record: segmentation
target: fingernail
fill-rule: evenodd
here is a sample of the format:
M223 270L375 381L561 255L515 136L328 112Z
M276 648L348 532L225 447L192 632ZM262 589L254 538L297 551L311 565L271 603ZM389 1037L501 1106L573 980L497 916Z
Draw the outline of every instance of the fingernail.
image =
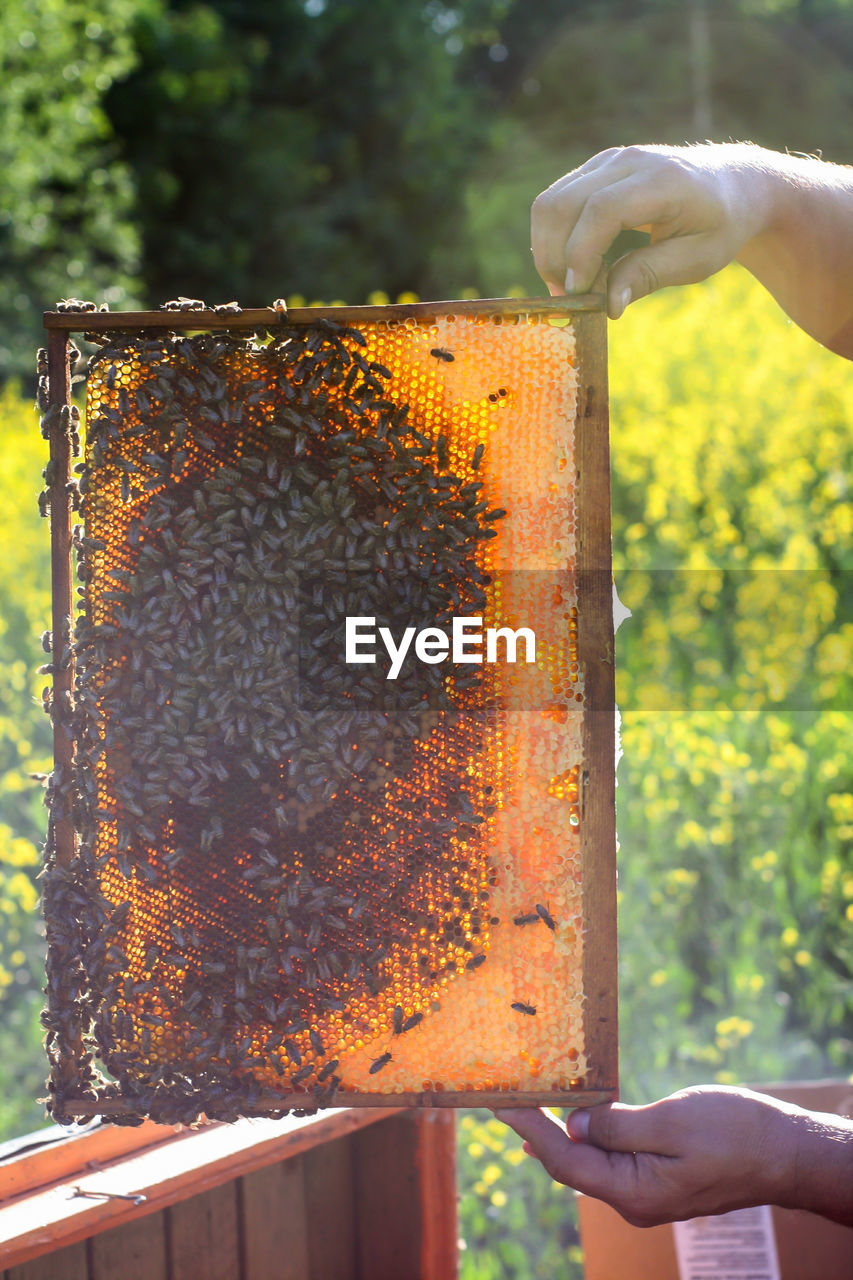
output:
M632 299L632 291L630 287L626 287L620 294L620 306L617 318L622 315Z
M580 1143L588 1141L590 1118L588 1109L582 1108L573 1112L570 1116L567 1123L567 1132L572 1141Z
M564 286L566 293L573 293L575 286L575 277L573 269L569 268L566 273Z

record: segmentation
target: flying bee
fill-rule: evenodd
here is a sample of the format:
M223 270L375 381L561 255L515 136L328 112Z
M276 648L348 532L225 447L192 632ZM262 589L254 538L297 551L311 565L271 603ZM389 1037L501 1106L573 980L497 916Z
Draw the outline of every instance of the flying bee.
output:
M455 359L454 355L448 350L436 347L430 350L430 355L439 360L445 362L453 362Z
M512 1002L510 1007L515 1011L527 1015L532 1016L536 1014L536 1007L520 1001Z
M392 1058L392 1054L387 1051L373 1061L369 1069L369 1074L375 1074L382 1070Z
M544 904L536 903L536 912L550 930L555 932L556 928L556 923L547 907Z

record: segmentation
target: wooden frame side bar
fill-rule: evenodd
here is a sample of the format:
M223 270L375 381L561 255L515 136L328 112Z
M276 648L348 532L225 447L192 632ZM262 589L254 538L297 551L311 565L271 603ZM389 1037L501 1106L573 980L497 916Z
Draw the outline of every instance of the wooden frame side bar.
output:
M584 932L583 950L584 1036L588 1068L585 1085L617 1095L618 1081L615 778L615 674L614 670L609 445L607 386L606 316L586 313L574 321L580 355L576 440L578 551L577 555L579 658L584 677L583 773L581 783L581 820Z
M54 766L68 779L73 764L74 744L64 717L65 705L70 702L74 676L73 661L62 666L63 649L70 645L69 627L73 609L71 503L68 488L71 477L71 441L69 423L63 419L70 409L71 387L68 333L52 330L48 335L49 449L51 480L47 488L50 501L52 601L53 715ZM76 846L73 821L70 813L54 822L53 843L57 864L68 867L74 855Z
M360 322L405 320L410 318L427 319L435 315L496 315L513 317L519 312L544 316L569 317L576 312L603 311L605 300L601 293L546 299L541 298L453 300L372 306L294 308L280 312L273 308L255 308L227 314L208 309L191 311L167 310L128 312L74 311L64 312L48 311L44 313L44 326L49 331L89 332L128 331L139 329L205 330L209 329L248 330L277 327L283 324L308 324L321 320L329 320L356 325Z

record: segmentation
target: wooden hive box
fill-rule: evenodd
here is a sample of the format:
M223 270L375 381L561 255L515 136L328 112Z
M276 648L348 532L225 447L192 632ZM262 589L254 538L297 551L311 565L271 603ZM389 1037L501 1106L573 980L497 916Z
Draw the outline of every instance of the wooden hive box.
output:
M92 1113L175 1121L352 1105L582 1104L616 1096L614 717L605 321L599 297L283 311L49 314L43 426L52 447L45 496L52 523L55 765L45 884L51 1108L56 1119ZM68 335L74 329L98 345L88 364L85 454L77 464L78 411L71 405ZM72 556L80 579L78 613L72 609Z

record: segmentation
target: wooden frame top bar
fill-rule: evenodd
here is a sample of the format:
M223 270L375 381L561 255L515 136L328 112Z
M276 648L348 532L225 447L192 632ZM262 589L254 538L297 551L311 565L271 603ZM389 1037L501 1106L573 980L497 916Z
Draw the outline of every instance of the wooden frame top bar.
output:
M47 330L100 332L116 330L157 329L186 329L190 330L274 328L285 323L312 323L323 319L350 323L428 317L438 314L479 315L514 315L520 311L545 316L567 317L575 312L604 311L606 299L602 293L545 299L540 297L437 301L375 305L302 307L279 312L273 307L245 309L232 314L211 310L168 310L113 312L105 311L45 311L44 326Z

